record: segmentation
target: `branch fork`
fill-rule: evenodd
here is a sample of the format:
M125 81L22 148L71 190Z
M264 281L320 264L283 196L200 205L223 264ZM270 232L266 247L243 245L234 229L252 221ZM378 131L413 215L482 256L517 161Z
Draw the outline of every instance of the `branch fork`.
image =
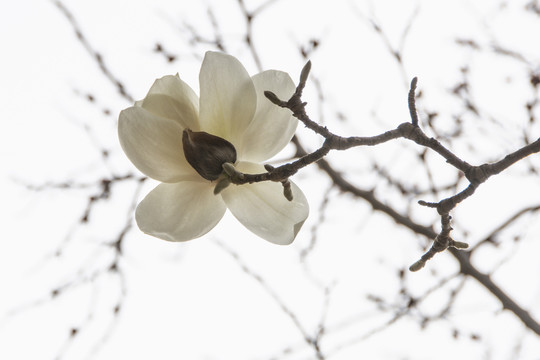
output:
M394 129L381 134L369 137L360 137L356 136L344 137L334 134L326 127L320 125L310 119L306 112L305 107L307 103L302 101L302 93L311 69L311 63L309 60L302 69L299 82L293 95L286 101L281 99L271 91L265 91L264 95L276 106L289 109L294 117L301 121L307 128L322 136L325 140L320 148L301 157L296 161L277 167L265 165L267 173L257 174L242 174L242 176L230 176L230 182L238 185L263 181L280 181L284 188L284 195L288 200L292 200L289 178L302 168L322 159L332 150L345 150L353 147L364 146L374 146L394 139L403 138L410 140L424 147L429 148L441 155L447 162L463 173L469 181L469 185L461 192L437 202L418 201L420 205L435 208L441 217L442 230L435 238L432 247L415 263L410 267L410 271L419 271L435 254L451 248L460 249L468 248L468 244L454 240L449 236L452 229L450 212L462 201L474 194L476 188L490 177L501 172L516 162L529 155L540 151L540 139L508 155L498 162L473 166L460 158L434 138L428 137L420 127L416 107L415 92L418 81L416 77L412 79L408 95L408 104L411 121L402 123Z

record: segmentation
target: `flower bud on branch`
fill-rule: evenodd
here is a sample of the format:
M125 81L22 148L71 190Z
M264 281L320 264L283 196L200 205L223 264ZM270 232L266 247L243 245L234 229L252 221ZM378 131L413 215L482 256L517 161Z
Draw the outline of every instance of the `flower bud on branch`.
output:
M206 132L195 132L189 129L184 129L182 137L183 148L185 157L189 164L204 178L208 180L216 180L222 172L224 163L232 163L236 162L236 149L230 142L224 139Z

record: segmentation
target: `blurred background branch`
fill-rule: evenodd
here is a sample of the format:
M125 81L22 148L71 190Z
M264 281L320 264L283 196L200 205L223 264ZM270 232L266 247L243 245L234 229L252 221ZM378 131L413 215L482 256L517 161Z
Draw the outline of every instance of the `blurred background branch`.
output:
M373 147L334 152L293 176L309 198L312 213L293 246L274 248L227 220L204 238L187 243L167 243L143 235L133 224L133 208L154 185L131 166L118 145L116 128L117 112L143 97L154 78L176 73L195 88L200 61L206 50L226 51L239 58L252 73L271 68L289 72L296 80L303 64L310 59L314 65L302 96L311 120L334 133L360 137L383 133L407 121L419 127L425 136L475 168L496 162L519 149L538 149L539 57L534 35L540 30L537 3L523 1L468 5L394 2L340 1L330 4L301 1L234 1L130 3L120 1L88 3L65 1L38 2L32 15L15 5L2 13L10 50L2 75L7 81L2 118L10 120L4 133L2 153L6 172L4 214L7 226L1 252L0 284L6 291L0 303L0 358L104 359L121 358L349 359L357 357L384 358L513 358L534 359L540 350L539 303L538 268L538 155L520 154L517 164L509 157L498 173L452 210L452 238L472 245L468 251L450 249L429 262L421 272L410 274L406 269L419 254L427 251L440 229L440 215L417 204L418 200L436 204L462 191L471 179L462 167L453 168L438 155L410 141L398 140ZM275 168L321 148L324 140L300 126L288 150L275 160ZM409 82L415 76L420 77L415 104L416 121L409 119ZM460 14L459 27L450 14Z

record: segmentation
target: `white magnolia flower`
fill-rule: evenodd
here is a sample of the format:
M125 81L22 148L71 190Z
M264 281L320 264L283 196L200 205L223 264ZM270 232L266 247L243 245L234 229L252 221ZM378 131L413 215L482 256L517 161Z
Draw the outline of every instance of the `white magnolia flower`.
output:
M166 76L155 81L145 98L120 113L118 128L120 144L129 158L138 169L148 176L162 183L149 193L138 206L135 215L138 226L143 232L168 241L183 241L200 237L212 229L222 218L227 208L248 230L275 244L288 244L292 242L308 215L309 209L307 201L301 190L291 181L293 200L289 201L284 197L282 184L270 181L243 185L231 185L214 196L217 174L203 177L200 169L196 170L189 164L201 162L198 158L187 160L183 150L187 141L197 149L197 139L194 135L207 133L221 138L220 143L231 143L223 148L230 158L236 150L236 159L229 159L238 171L253 174L265 172L262 162L270 158L283 149L293 136L298 122L287 109L280 108L266 99L263 93L267 89L286 100L295 92L295 86L287 73L272 70L263 72L251 77L236 58L220 53L208 52L203 61L199 77L201 94L199 99L191 88L177 76Z

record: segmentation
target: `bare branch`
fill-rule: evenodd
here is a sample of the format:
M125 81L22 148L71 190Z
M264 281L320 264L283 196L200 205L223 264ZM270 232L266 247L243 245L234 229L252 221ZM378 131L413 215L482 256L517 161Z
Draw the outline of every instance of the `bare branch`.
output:
M91 58L95 60L100 70L106 77L117 89L121 96L122 96L131 103L135 101L133 97L127 92L123 83L115 77L106 65L102 55L94 49L83 33L73 15L65 5L59 0L54 0L53 2L70 23L79 41L91 56Z
M349 182L324 159L317 162L318 167L328 175L339 189L344 192L365 200L369 203L374 210L382 212L386 214L398 224L410 229L415 233L423 235L429 239L436 239L437 233L430 227L424 226L419 224L408 217L399 213L391 207L378 200L372 191L361 190L356 186ZM481 272L474 267L470 260L470 254L453 248L448 248L449 252L457 259L460 264L460 272L475 279L497 298L504 308L515 314L523 323L526 326L540 336L540 324L525 310L509 297L504 292L500 287L495 284L489 276ZM297 152L301 154L306 153L297 138L293 138L293 142L297 147Z
M319 344L320 338L322 334L319 330L314 337L309 334L301 323L297 316L295 314L261 276L256 273L243 262L239 255L220 241L216 241L216 244L233 258L245 273L256 281L270 296L290 319L301 334L305 342L314 349L315 354L318 360L323 360L325 358L321 351Z

